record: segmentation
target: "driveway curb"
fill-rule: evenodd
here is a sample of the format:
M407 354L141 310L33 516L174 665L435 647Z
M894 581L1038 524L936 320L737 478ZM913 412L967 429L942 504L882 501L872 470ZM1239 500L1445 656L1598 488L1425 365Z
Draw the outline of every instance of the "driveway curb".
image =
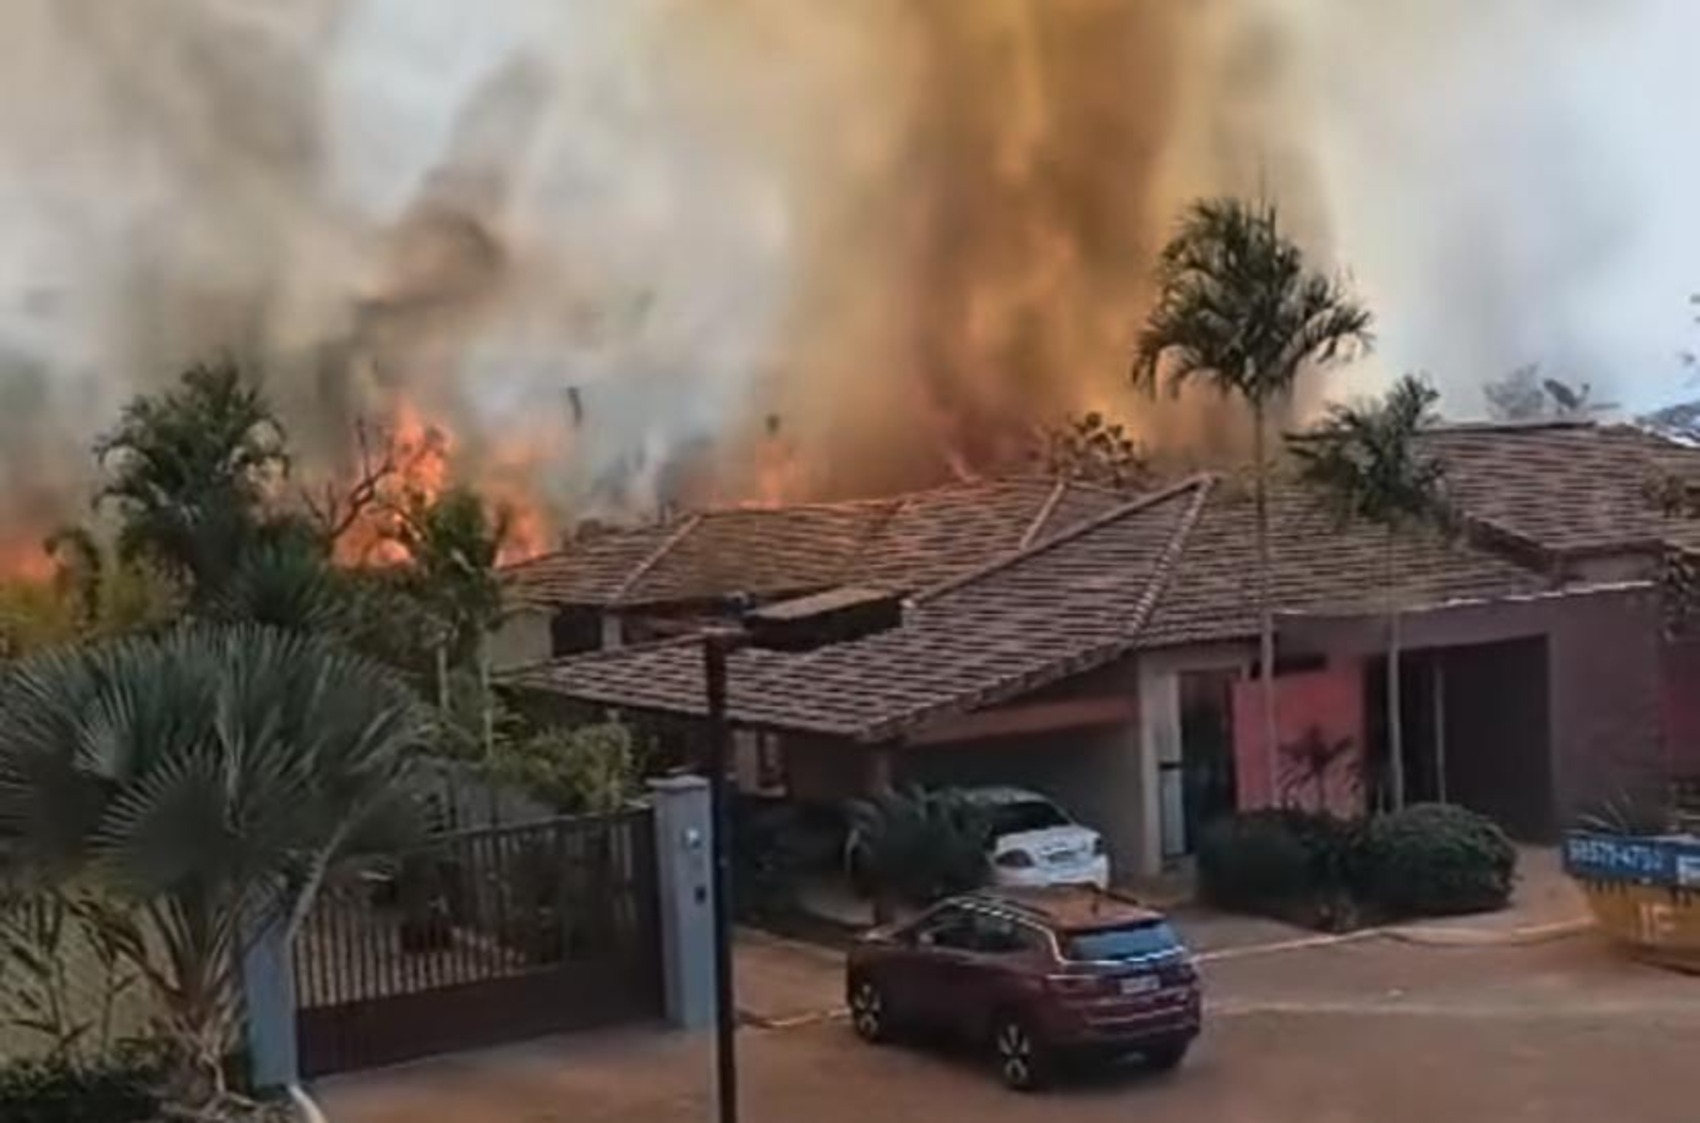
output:
M1376 930L1390 939L1419 946L1442 947L1509 947L1534 946L1585 933L1595 927L1593 918L1582 917L1563 921L1504 929L1480 928L1451 928L1435 925L1405 925Z

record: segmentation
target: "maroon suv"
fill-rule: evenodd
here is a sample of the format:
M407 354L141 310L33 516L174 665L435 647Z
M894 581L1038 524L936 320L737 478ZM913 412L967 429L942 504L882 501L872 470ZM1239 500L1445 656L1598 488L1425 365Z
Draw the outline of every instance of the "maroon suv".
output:
M1024 1091L1042 1085L1058 1059L1072 1053L1103 1055L1138 1053L1159 1069L1178 1066L1201 1027L1201 987L1190 956L1162 915L1090 887L999 891L949 899L908 924L872 933L850 954L846 988L854 1027L865 1040L877 1042L906 1027L942 1030L993 1050L1006 1085Z

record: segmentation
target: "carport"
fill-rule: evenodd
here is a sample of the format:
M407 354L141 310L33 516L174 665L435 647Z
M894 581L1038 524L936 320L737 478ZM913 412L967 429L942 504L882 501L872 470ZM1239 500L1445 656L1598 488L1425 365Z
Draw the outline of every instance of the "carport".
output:
M1550 840L1580 809L1662 767L1660 708L1661 698L1660 600L1653 586L1639 582L1484 601L1456 601L1408 609L1400 614L1402 715L1409 798L1450 800L1492 815L1520 839ZM1362 660L1366 738L1371 754L1386 754L1388 711L1385 681L1388 619L1378 606L1337 611L1280 614L1278 626L1282 654Z

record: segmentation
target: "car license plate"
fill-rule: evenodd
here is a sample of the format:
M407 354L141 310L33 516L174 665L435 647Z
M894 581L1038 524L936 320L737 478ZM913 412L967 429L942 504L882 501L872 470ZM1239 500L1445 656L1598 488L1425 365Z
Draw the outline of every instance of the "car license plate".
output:
M1160 981L1156 976L1139 976L1121 979L1121 989L1122 995L1138 995L1148 993L1158 988Z

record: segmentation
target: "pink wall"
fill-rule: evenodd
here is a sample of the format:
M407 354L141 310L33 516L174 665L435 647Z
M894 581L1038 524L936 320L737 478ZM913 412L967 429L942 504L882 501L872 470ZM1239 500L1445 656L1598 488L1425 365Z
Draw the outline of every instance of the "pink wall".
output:
M1678 776L1700 776L1700 642L1666 645L1663 654L1662 704L1666 747L1672 772Z
M1361 762L1364 754L1365 726L1362 665L1356 660L1340 660L1321 671L1279 676L1275 680L1278 745L1288 746L1306 737L1313 729L1329 742L1350 738L1353 751L1331 769L1324 784L1327 808L1341 815L1362 812ZM1293 805L1316 809L1316 784L1307 781L1289 791L1289 785L1295 782L1288 759L1277 759L1276 785L1271 786L1269 754L1264 751L1261 681L1245 680L1234 684L1233 715L1238 801L1241 810L1268 806Z

